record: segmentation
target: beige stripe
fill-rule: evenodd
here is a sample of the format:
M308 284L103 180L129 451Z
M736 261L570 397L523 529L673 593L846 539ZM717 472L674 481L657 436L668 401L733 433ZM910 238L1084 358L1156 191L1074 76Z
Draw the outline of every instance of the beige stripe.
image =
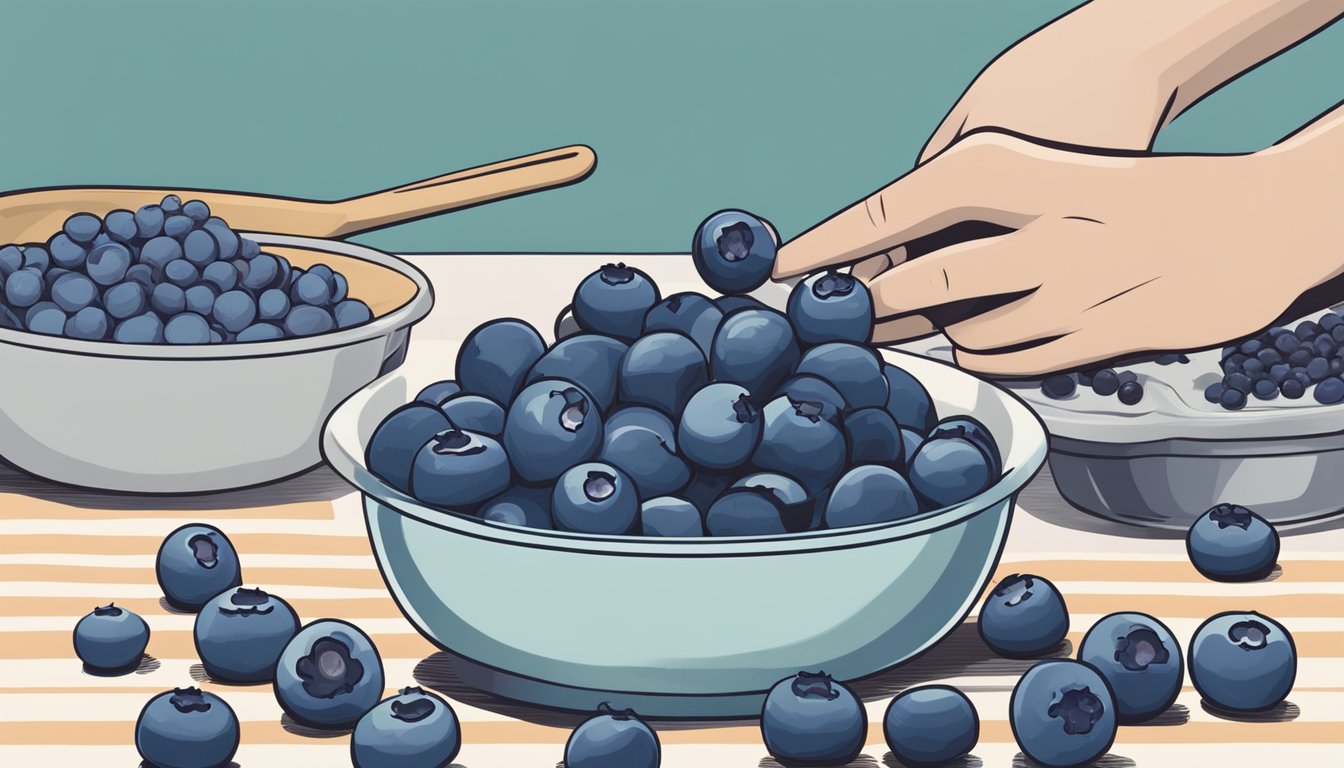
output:
M206 517L213 520L269 519L274 520L329 520L334 518L334 510L330 501L313 501L254 508L180 509L148 506L142 509L103 508L70 505L18 494L0 493L0 520L106 520L132 518L141 519L181 519L185 522Z
M164 609L159 598L147 597L124 598L105 592L97 597L0 597L0 615L55 616L71 616L73 622L93 609L110 601L143 615L162 613ZM334 599L322 598L286 598L302 619L330 616L347 616L375 618L402 617L391 596ZM0 657L4 653L0 647Z
M375 568L297 568L248 566L244 558L243 575L247 584L272 585L307 585L367 589L383 589L385 584ZM154 573L152 569L134 568L112 568L89 566L0 564L0 582L78 582L92 585L142 582L153 583Z
M138 554L158 552L163 536L110 536L75 534L43 534L21 535L9 534L4 536L4 551L17 554L41 553L90 554ZM316 554L367 555L371 552L367 537L345 536L330 536L294 533L240 533L228 535L237 550L244 553L287 554L293 553Z
M20 632L4 633L4 645L0 650L0 658L13 659L39 659L50 658L57 654L63 654L73 646L72 632ZM418 634L407 623L405 634L379 634L374 639L380 654L391 657L417 658L426 656L439 650ZM189 631L171 631L167 632L152 632L146 653L157 658L190 658L196 656L193 633Z

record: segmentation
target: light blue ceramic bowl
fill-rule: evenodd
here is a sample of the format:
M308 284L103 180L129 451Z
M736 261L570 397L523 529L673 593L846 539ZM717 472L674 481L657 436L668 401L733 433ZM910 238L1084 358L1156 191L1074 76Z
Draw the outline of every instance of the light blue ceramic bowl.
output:
M358 392L333 413L324 436L324 453L334 469L362 491L373 550L389 590L408 619L426 638L453 656L456 671L468 685L511 699L556 708L593 711L601 701L654 717L713 718L756 716L771 684L800 670L823 670L840 680L857 680L906 661L931 647L963 621L990 577L1005 541L1015 496L1039 469L1046 454L1045 432L1037 418L1011 394L943 363L887 351L886 357L921 379L934 395L940 416L972 413L989 427L999 444L1007 472L995 486L963 504L897 523L766 537L669 539L593 535L519 528L427 508L384 484L362 466L366 442L385 415L411 398L405 380L395 373Z

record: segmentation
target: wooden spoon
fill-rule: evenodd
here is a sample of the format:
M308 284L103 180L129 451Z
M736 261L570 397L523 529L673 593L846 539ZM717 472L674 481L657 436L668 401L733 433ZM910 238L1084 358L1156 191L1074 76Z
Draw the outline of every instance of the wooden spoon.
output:
M580 181L591 174L597 160L591 147L574 145L476 167L340 201L320 201L226 191L132 187L57 187L15 191L0 195L0 244L44 242L60 229L67 216L82 211L102 215L117 208L132 210L170 194L206 202L214 215L221 217L235 230L332 238L338 238L454 210Z

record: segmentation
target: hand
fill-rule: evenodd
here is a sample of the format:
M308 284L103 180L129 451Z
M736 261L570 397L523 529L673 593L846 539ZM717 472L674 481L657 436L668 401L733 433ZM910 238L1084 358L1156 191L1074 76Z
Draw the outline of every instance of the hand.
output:
M949 304L995 296L1012 298L1000 307L959 318L944 327L961 366L995 376L1039 375L1124 355L1159 350L1195 350L1256 332L1271 323L1306 290L1340 273L1341 224L1335 183L1322 176L1333 163L1289 145L1253 155L1124 157L1050 148L1002 134L980 133L963 140L908 175L781 248L776 271L786 275L854 261L966 221L986 221L1012 230L1007 234L955 244L893 267L869 282L878 319L899 318ZM883 323L874 341L890 341L912 335L898 323Z

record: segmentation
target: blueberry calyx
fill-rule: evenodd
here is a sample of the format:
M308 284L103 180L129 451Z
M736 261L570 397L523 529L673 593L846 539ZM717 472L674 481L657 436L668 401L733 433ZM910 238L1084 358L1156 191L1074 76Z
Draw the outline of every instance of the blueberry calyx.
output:
M168 702L181 713L206 712L211 708L211 704L205 700L202 691L194 686L186 688L175 688Z
M597 710L600 713L608 716L615 720L622 721L626 721L637 718L634 710L629 708L619 710L615 709L607 702L603 702L598 705Z
M847 296L853 292L856 281L852 276L832 270L813 283L812 290L815 297L822 300Z
M1248 529L1252 521L1252 514L1250 510L1239 505L1223 503L1217 505L1208 512L1210 519L1218 524L1220 530L1235 526L1244 530Z
M601 269L599 273L601 281L609 285L620 285L632 282L635 277L635 272L622 262L621 263L604 265Z
M600 470L589 471L583 486L584 494L590 500L596 502L604 501L612 496L616 490L616 476Z
M1255 620L1236 622L1229 628L1228 636L1232 643L1247 651L1261 650L1268 645L1268 635L1271 631L1269 627Z
M1005 598L1004 605L1012 608L1033 596L1034 579L1030 576L1013 574L1004 578L994 590L994 597Z
M265 615L271 613L274 609L274 605L270 603L270 595L261 589L238 588L230 597L229 602L234 607L220 606L220 613L232 615Z
M471 456L487 451L486 445L467 432L455 429L449 429L436 434L434 438L434 444L431 450L438 455Z
M1117 639L1114 659L1129 671L1145 671L1150 664L1163 664L1168 662L1170 654L1155 631L1144 625L1134 625L1126 636Z
M334 637L326 636L314 641L309 654L299 659L296 666L296 673L302 679L305 691L315 698L331 699L342 693L349 693L365 674L363 664L357 659L351 658L349 646Z
M754 236L749 225L743 222L738 222L723 228L716 240L717 249L721 258L729 262L738 262L747 258L754 243Z
M436 708L435 702L429 697L424 695L423 690L417 687L411 688L409 687L401 690L400 694L402 697L411 696L419 697L406 702L394 700L391 705L392 717L401 721L409 723L417 722L426 718L434 712Z
M759 409L749 400L748 396L744 394L739 396L733 403L733 407L736 419L738 423L752 423L756 421L759 416Z
M1091 692L1087 685L1080 689L1060 690L1060 700L1049 707L1047 713L1050 717L1062 719L1065 733L1072 735L1081 735L1089 733L1104 713L1104 706L1100 698Z
M678 313L682 302L682 296L679 294L671 296L667 300L667 306L670 312L674 314Z
M577 388L571 387L560 391L552 391L549 396L554 397L558 396L563 397L565 405L559 416L559 423L562 428L571 433L579 431L584 425L589 409L589 402L586 396Z
M821 421L822 414L824 413L824 404L816 401L796 401L789 397L789 403L794 409L796 415L807 419L812 423L815 424Z
M188 545L191 549L195 558L200 566L209 569L214 568L218 563L218 547L212 538L213 534L199 534L188 540Z
M110 603L110 604L106 606L96 607L93 612L95 616L104 617L116 617L122 615L123 610Z
M823 698L827 700L834 700L840 696L840 692L832 684L832 678L823 671L816 673L800 671L791 684L794 695L800 698Z

